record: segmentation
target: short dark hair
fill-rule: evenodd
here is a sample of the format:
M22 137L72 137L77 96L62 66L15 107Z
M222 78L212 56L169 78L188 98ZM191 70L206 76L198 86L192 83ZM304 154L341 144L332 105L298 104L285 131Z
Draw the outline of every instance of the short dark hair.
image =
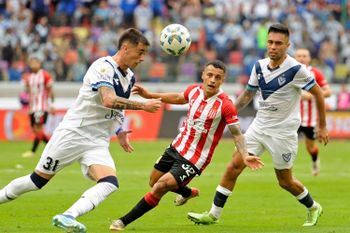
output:
M119 39L118 45L118 49L120 49L122 44L126 41L128 41L133 44L136 45L139 43L141 43L147 46L151 45L150 44L146 37L142 34L142 32L134 28L129 28L123 32Z
M287 36L288 38L289 36L289 31L288 27L282 24L278 23L276 24L274 24L270 26L268 30L268 35L270 32L274 32L281 33Z
M214 61L210 61L206 63L205 67L207 67L211 65L224 71L225 74L226 72L226 66L222 61L218 60L212 60Z

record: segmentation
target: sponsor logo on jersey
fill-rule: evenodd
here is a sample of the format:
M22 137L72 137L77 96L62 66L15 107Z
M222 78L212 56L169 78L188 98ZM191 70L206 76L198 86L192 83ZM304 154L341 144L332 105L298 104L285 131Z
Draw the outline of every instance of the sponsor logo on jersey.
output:
M262 109L270 111L277 111L278 109L276 106L272 105L271 105L268 103L261 101L259 101L260 110L261 109Z

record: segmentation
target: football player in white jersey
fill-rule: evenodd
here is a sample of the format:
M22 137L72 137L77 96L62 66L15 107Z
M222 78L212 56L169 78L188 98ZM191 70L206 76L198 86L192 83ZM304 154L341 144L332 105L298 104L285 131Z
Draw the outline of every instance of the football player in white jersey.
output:
M303 226L312 226L316 224L318 219L322 212L321 205L314 201L305 186L293 176L292 170L298 147L297 130L300 124L300 101L302 89L310 92L315 97L319 118L319 140L326 145L328 142L328 133L326 127L325 106L322 91L307 68L288 55L287 52L289 45L289 31L287 27L281 24L275 24L270 26L268 31L267 50L268 57L260 60L255 63L246 90L238 97L236 104L238 112L248 104L253 98L258 91L259 95L259 107L255 118L245 134L247 145L247 150L250 155L261 155L265 149L271 154L276 176L281 187L289 192L303 205L307 208L307 218ZM217 188L211 210L204 213L196 213L192 212L188 213L188 217L193 221L200 224L210 224L217 223L227 199L231 194L237 179L246 166L243 161L244 157L237 150L229 163L220 183Z
M134 28L125 30L120 36L117 53L112 56L103 57L97 60L91 65L86 73L76 101L67 112L46 146L33 173L16 179L0 190L0 204L11 201L15 199L26 192L38 190L48 183L51 178L62 169L74 162L78 162L81 166L82 171L85 176L97 182L97 184L84 192L79 200L63 213L53 217L53 225L62 228L68 232L78 232L83 233L87 231L85 226L76 220L76 218L92 210L113 192L118 189L118 181L116 176L115 165L108 148L111 136L116 132L120 143L126 152L132 152L133 148L128 141L128 132L122 131L121 127L124 117L123 113L124 109L141 110L152 113L158 110L161 105L160 99L153 99L143 102L128 100L135 81L132 69L142 62L148 50L149 42L143 34Z
M252 169L260 169L263 165L259 157L255 156L248 156L244 137L240 130L239 123L234 105L227 95L220 88L225 79L226 72L226 68L222 61L212 61L207 63L202 74L203 83L191 85L182 93L152 93L140 86L135 86L134 91L142 96L146 98L161 98L163 102L174 104L188 104L188 109L187 118L180 130L180 132L156 163L151 173L150 181L151 191L146 194L127 214L112 222L109 228L113 231L121 231L129 224L137 219L147 212L156 207L161 199L167 192L172 191L179 194L175 200L175 205L182 205L188 200L199 195L199 190L195 188L190 188L186 186L194 177L200 175L203 170L209 165L215 149L222 135L226 124L231 133L235 142L238 151L246 156L244 163Z
M313 95L306 91L302 91L302 94L300 106L301 120L301 124L298 130L299 133L303 133L305 136L305 140L306 148L312 160L312 175L317 176L320 171L320 164L319 151L318 146L316 142L317 134L317 114L316 103L313 97ZM305 65L310 71L314 77L317 84L321 87L324 98L331 96L331 90L329 86L327 81L321 71L314 67L310 65L311 59L310 51L305 48L298 48L295 53L294 56L297 61Z

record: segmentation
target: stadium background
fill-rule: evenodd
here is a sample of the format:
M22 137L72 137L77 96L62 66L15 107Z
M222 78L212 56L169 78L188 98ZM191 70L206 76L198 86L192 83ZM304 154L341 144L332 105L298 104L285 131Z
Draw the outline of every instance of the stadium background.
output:
M51 133L77 94L82 76L88 65L97 57L115 52L118 33L139 15L142 23L152 22L152 26L144 29L152 42L152 50L146 61L136 72L138 80L150 89L158 91L182 91L189 83L198 80L199 68L207 59L223 58L228 66L230 74L224 89L234 98L239 94L247 80L252 61L261 57L264 49L264 37L269 24L276 21L284 22L292 28L292 45L290 52L292 56L295 47L304 46L312 49L314 65L323 70L334 93L328 100L328 126L335 137L349 137L350 128L349 95L350 44L349 1L339 0L292 1L288 0L186 0L150 0L151 12L148 7L137 13L135 7L139 1L126 0L92 1L50 0L0 0L0 188L15 178L31 173L37 162L38 157L31 159L22 158L21 153L29 148L31 133L26 113L21 108L19 97L22 88L19 76L26 71L26 58L33 53L42 54L45 66L55 77L55 85L57 114L49 118L47 129ZM316 227L306 229L301 227L306 211L276 185L271 158L264 155L265 168L258 172L246 171L240 178L237 190L226 206L219 224L211 226L195 226L186 219L186 212L207 210L210 206L215 188L231 154L233 145L231 140L222 140L212 164L201 177L193 181L193 185L201 189L201 196L180 208L172 208L174 195L167 195L158 207L128 227L127 232L194 233L230 232L251 233L350 233L349 212L349 178L350 148L347 140L332 140L326 147L320 146L322 161L322 172L317 178L310 175L310 160L304 146L299 147L299 153L294 170L324 207L325 212ZM137 111L128 113L127 127L133 128L132 138L143 140L131 142L136 151L131 156L123 151L117 143L111 143L110 149L117 166L121 190L111 196L97 209L79 219L94 233L108 232L110 220L123 214L149 189L147 180L151 167L171 139L161 140L160 137L173 137L184 115L184 107L164 106L163 110L151 116ZM60 174L41 192L32 192L10 204L1 205L0 216L0 233L22 233L61 232L50 225L51 218L74 202L84 189L91 186L91 182L82 178L78 164L74 164ZM157 34L163 26L171 22L182 23L190 29L194 43L187 55L178 58L167 56L159 50ZM245 129L254 115L254 104L240 114L241 122ZM337 21L327 20L332 13ZM330 35L333 41L326 41L326 35ZM144 139L154 140L151 144ZM216 33L221 30L227 33ZM40 145L39 152L44 149Z
M267 27L274 22L286 23L291 29L291 47L289 52L292 56L297 47L306 47L310 49L313 59L312 64L323 72L333 91L333 95L327 99L328 113L328 125L332 138L350 138L350 132L350 2L345 0L296 1L262 0L255 1L249 0L187 0L109 0L105 1L79 0L46 1L42 0L5 0L0 2L0 90L0 140L25 140L31 137L30 128L26 113L19 102L19 96L23 88L20 80L23 73L28 71L26 60L33 53L44 61L43 65L53 76L56 81L54 85L57 113L50 116L46 129L49 133L53 131L76 96L86 69L97 57L115 54L119 34L124 28L135 27L144 32L151 42L150 52L143 63L136 69L136 77L139 82L154 91L182 91L189 83L200 81L200 68L208 60L216 58L223 60L228 66L228 77L224 89L232 98L236 97L247 82L251 68L256 60L263 57L266 47ZM173 137L184 116L186 107L179 107L168 105L155 115L138 112L127 112L126 127L133 129L132 139L152 140L164 137ZM161 51L158 41L159 33L164 26L172 22L181 23L189 29L192 37L192 46L185 56L175 57L167 55ZM243 130L250 124L255 112L255 107L253 103L246 111L240 114Z

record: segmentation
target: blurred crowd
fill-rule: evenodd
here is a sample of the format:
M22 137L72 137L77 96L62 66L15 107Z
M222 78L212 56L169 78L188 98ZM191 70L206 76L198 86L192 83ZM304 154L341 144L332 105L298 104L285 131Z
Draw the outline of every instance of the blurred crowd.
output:
M322 70L329 83L349 83L350 76L350 1L331 0L169 0L19 0L0 0L0 80L20 81L22 73L27 69L27 58L34 54L44 61L43 65L53 76L56 81L81 81L90 63L100 56L111 55L116 52L118 36L123 29L134 26L144 32L151 42L150 52L144 63L137 68L136 73L138 81L153 82L191 82L199 80L200 68L207 60L217 58L222 60L227 64L229 72L228 81L244 84L247 80L254 62L265 55L267 32L269 25L275 22L285 23L291 30L291 42L290 55L298 46L310 49L313 59L313 65ZM175 57L167 55L159 48L159 34L163 27L171 23L181 23L190 30L192 41L191 48L185 56Z

